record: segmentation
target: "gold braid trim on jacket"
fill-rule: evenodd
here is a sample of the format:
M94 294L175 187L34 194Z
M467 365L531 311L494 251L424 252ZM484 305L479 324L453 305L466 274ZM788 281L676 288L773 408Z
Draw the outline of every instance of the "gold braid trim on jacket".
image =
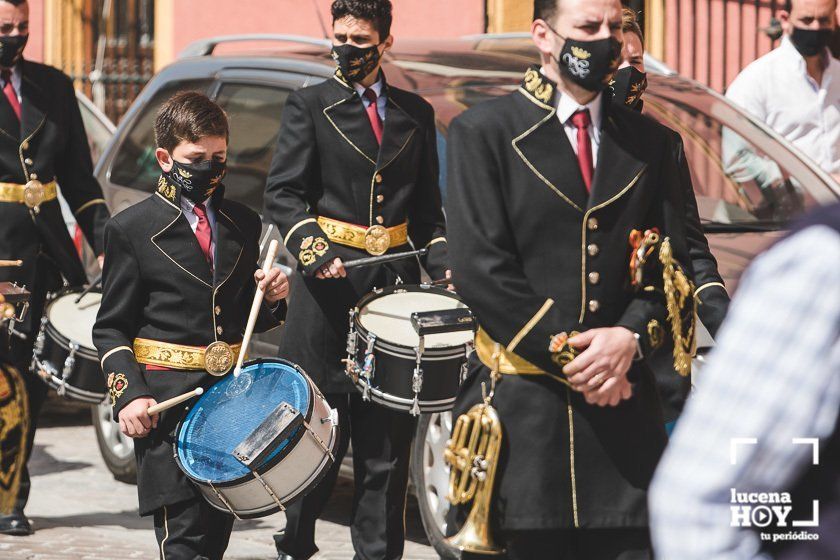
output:
M696 300L693 296L694 286L674 258L669 238L665 237L660 245L659 258L662 268L663 285L670 328L673 339L673 346L674 368L681 376L688 376L691 372L692 359L695 352Z

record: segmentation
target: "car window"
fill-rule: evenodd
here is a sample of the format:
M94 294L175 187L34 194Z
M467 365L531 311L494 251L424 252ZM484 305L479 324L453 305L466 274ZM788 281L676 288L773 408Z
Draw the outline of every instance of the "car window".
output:
M811 170L791 153L790 149L744 118L724 102L709 95L690 104L673 97L663 97L650 90L645 99L645 113L680 133L683 139L701 219L712 232L716 226L724 229L759 228L778 229L810 207L836 198L824 183L813 180Z
M282 111L290 91L276 86L251 84L227 83L220 88L216 101L228 114L230 125L230 139L227 164L227 174L224 181L226 188L226 197L241 202L261 214L268 169L276 144L280 128Z
M134 119L128 132L123 139L111 164L110 181L118 185L152 193L156 186L160 170L155 157L154 121L157 112L161 105L176 93L191 90L207 93L212 80L201 79L195 80L171 82L157 91L141 110L139 115Z
M112 129L101 119L108 119L103 115L98 115L83 101L79 100L79 107L87 137L92 160L94 164L98 161L113 134Z

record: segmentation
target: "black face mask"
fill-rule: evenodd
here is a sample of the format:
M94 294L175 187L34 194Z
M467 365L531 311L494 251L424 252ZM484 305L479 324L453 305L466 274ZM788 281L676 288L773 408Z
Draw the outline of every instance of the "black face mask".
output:
M369 75L376 67L381 57L378 47L379 45L367 47L359 47L349 44L342 44L344 45L333 46L331 54L337 64L342 75L348 80L352 82L359 82Z
M641 72L632 66L619 69L613 76L613 80L610 85L613 91L613 103L617 105L622 105L632 109L641 110L642 103L641 98L647 87L647 82L646 73Z
M28 33L27 35L7 36L0 36L0 67L11 68L20 58L28 40Z
M173 168L168 172L164 173L165 178L180 191L181 195L194 203L202 202L211 196L220 183L226 172L226 163L215 160L206 161L196 164L178 162L173 159Z
M790 37L793 44L800 54L805 57L814 56L823 53L831 38L832 30L828 29L822 29L816 30L794 27Z
M559 55L555 60L559 68L559 72L583 88L590 91L599 91L605 88L609 82L611 76L615 71L620 61L622 44L613 37L591 41L583 41L565 38L550 27L553 33L566 41Z

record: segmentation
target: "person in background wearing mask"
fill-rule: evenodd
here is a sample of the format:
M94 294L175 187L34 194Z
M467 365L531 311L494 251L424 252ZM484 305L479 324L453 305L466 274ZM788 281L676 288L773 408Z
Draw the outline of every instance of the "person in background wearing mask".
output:
M401 558L404 546L404 515L411 443L416 425L416 417L364 400L347 375L342 359L347 357L348 312L366 293L398 282L419 283L420 269L416 258L346 271L342 262L367 256L409 250L408 237L416 248L429 248L424 264L432 279L445 278L446 242L438 179L435 119L432 107L418 96L388 84L379 64L391 45L392 6L390 0L336 0L331 7L334 37L332 53L337 65L334 78L291 94L285 106L277 147L268 175L265 199L266 217L276 223L290 252L298 259L298 271L294 277L287 325L281 338L279 355L303 367L339 414L340 442L333 467L314 490L286 508L286 530L275 538L280 557L302 560L316 554L315 524L332 491L348 442L352 439L355 480L355 493L351 534L357 558L382 560Z
M535 0L531 32L543 65L529 68L518 91L470 108L450 124L447 216L450 235L450 263L458 291L481 325L453 414L457 416L481 401L495 371L500 375L493 398L503 429L491 514L495 541L505 548L508 559L599 559L630 560L651 558L645 490L668 439L653 375L643 361L664 338L664 285L631 288L630 243L635 234L655 228L670 239L674 257L688 264L680 171L671 146L672 132L628 108L614 105L605 91L619 65L623 41L621 5L618 0ZM569 335L568 342L579 354L571 362L561 342ZM451 516L454 526L463 508Z
M784 33L780 46L750 64L741 72L727 89L726 96L772 128L810 157L825 171L840 181L840 79L840 61L832 57L827 47L837 26L836 0L787 0L784 8L778 14Z
M100 186L94 176L86 133L70 78L55 68L25 60L23 54L29 35L29 4L24 0L0 0L0 112L0 259L22 260L21 267L0 267L0 281L16 282L31 291L30 308L23 321L14 324L16 333L9 341L13 365L25 376L29 401L30 429L26 454L30 456L38 416L49 389L35 374L29 375L34 343L39 329L47 293L62 288L63 280L72 287L86 284L86 274L62 216L57 195L57 182L83 233L102 263L103 231L109 215ZM23 511L30 492L29 472L25 467L13 511L0 513L0 534L27 535L33 530Z
M234 517L211 506L178 466L172 452L176 428L187 412L185 406L174 407L155 415L147 413L150 406L200 387L207 389L225 373L204 357L211 344L222 365L235 363L257 284L266 295L256 326L257 333L274 327L285 317L288 279L277 266L265 274L258 266L261 219L254 211L225 197L225 177L229 131L227 118L221 108L199 92L180 92L162 105L155 119L156 158L161 170L155 194L111 218L106 227L105 242L108 259L104 262L102 303L93 330L93 339L106 375L113 415L124 434L135 439L139 514L152 517L161 558L221 560L226 548Z
M711 336L715 337L726 315L730 299L717 267L717 261L711 252L699 218L697 203L681 136L678 132L672 131L673 150L680 169L681 183L684 189L686 234L694 278L698 317ZM624 35L621 64L611 83L614 104L622 105L641 112L644 102L642 98L647 88L647 78L644 62L644 39L635 11L625 7L622 12L622 24ZM669 434L684 406L692 381L686 377L674 376L671 364L671 348L669 344L665 344L650 355L649 363L657 377L657 383L663 403L663 411Z

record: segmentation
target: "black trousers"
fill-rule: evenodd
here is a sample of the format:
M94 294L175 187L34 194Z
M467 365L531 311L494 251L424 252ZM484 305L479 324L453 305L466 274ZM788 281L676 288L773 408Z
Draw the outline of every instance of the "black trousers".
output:
M211 507L203 498L198 497L193 499L162 507L154 512L154 526L161 560L221 560L228 545L235 517Z
M340 440L335 463L316 488L301 499L290 505L285 512L287 521L285 531L274 535L278 552L288 554L299 560L308 559L318 551L315 541L315 522L321 514L331 494L338 476L341 461L352 440L354 477L355 484L351 525L351 536L357 560L389 560L402 558L404 546L404 522L411 444L416 426L416 418L405 412L393 411L375 403L363 401L360 394L325 394L329 404L339 412Z
M508 560L653 560L653 554L648 529L630 528L604 528L606 529L535 530L504 531L496 537L498 543L506 549L506 556L486 556L464 553L463 560L494 559L506 558Z

